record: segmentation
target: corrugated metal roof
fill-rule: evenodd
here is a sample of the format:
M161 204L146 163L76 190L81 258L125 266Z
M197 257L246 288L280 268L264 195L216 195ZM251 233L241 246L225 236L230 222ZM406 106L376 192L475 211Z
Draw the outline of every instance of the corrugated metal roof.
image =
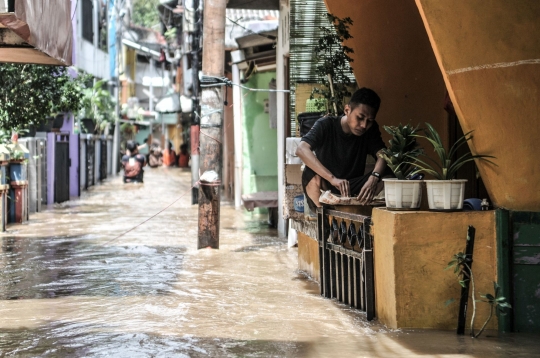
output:
M238 45L235 39L255 33L267 31L271 31L278 28L279 11L271 10L257 10L235 9L226 9L226 17L227 17L225 33L225 44L226 50L233 50L238 49Z
M237 21L241 19L244 21L258 21L265 20L270 18L277 19L279 18L279 11L275 10L262 10L240 9L234 9L226 8L226 14L227 18Z

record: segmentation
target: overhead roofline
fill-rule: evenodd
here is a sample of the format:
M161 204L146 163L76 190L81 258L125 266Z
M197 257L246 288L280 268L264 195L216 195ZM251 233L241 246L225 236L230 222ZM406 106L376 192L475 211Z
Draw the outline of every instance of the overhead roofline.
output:
M244 9L265 10L279 10L279 0L229 0L227 4L227 9Z
M140 45L132 41L126 39L122 39L122 43L127 46L137 50L137 51L152 55L153 56L159 59L160 55L160 53L147 47L143 46Z

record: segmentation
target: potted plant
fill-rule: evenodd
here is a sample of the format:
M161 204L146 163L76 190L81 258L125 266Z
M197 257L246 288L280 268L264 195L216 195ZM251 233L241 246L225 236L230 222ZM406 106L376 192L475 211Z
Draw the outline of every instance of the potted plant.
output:
M82 133L93 134L95 131L95 123L93 119L91 118L82 118L81 121L81 129Z
M64 121L64 114L62 113L55 115L52 125L53 132L54 131L58 131L62 128Z
M106 81L104 80L100 80L95 83L93 87L83 89L82 109L79 113L79 117L81 120L81 128L84 133L95 134L101 134L109 122L112 121L115 116L114 108L115 102L109 91L104 88Z
M430 210L445 211L461 210L463 207L464 194L466 179L454 179L457 172L463 165L476 159L480 159L485 160L492 164L497 165L487 158L496 158L488 155L473 155L470 151L458 158L456 154L459 148L467 144L467 142L473 138L472 131L465 134L455 142L449 151L446 150L438 133L430 124L426 123L427 127L424 131L425 135L416 135L419 137L427 139L432 145L438 157L439 161L434 160L426 156L427 160L415 159L414 164L419 168L412 173L414 174L420 172L431 175L436 179L432 180L425 180L427 189L427 197Z
M422 180L411 180L412 175L415 168L411 162L424 152L418 145L416 138L419 128L408 124L404 126L400 124L399 126L384 126L385 131L393 136L389 142L390 146L382 150L379 156L383 158L396 177L383 179L385 191L385 195L386 207L391 210L407 210L420 208L422 192Z

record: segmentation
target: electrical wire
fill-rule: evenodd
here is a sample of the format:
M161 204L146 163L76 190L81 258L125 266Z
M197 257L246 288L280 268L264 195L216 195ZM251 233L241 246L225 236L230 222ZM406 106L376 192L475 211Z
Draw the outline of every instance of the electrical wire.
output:
M103 245L107 244L118 239L123 236L136 229L147 222L154 218L172 206L193 189L196 185L200 184L200 181L196 183L189 189L183 193L175 200L164 208L148 218L137 225L117 236L110 240L106 241Z
M204 82L206 77L206 79L210 78L216 80L211 83L207 84L201 84L200 87L208 88L209 87L218 87L225 86L232 87L233 85L249 91L260 92L275 92L290 93L290 90L281 90L252 88L233 82L229 79L225 77L220 77L205 75L203 75L201 82ZM220 82L214 82L218 80Z

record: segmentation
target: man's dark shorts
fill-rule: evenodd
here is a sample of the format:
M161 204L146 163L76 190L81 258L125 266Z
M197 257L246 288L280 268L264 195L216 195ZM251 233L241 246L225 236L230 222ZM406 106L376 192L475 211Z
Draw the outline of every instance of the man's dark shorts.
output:
M369 178L372 173L367 173L361 177L350 179L349 182L351 192L351 196L358 196L362 188ZM313 170L306 166L303 172L302 177L302 185L304 193L306 192L306 187L316 174ZM330 184L327 180L321 178L321 189L326 191L327 190L331 190L331 192L336 194L340 194L339 189ZM310 210L313 213L315 213L317 208L314 203L309 197L306 193L305 197Z

